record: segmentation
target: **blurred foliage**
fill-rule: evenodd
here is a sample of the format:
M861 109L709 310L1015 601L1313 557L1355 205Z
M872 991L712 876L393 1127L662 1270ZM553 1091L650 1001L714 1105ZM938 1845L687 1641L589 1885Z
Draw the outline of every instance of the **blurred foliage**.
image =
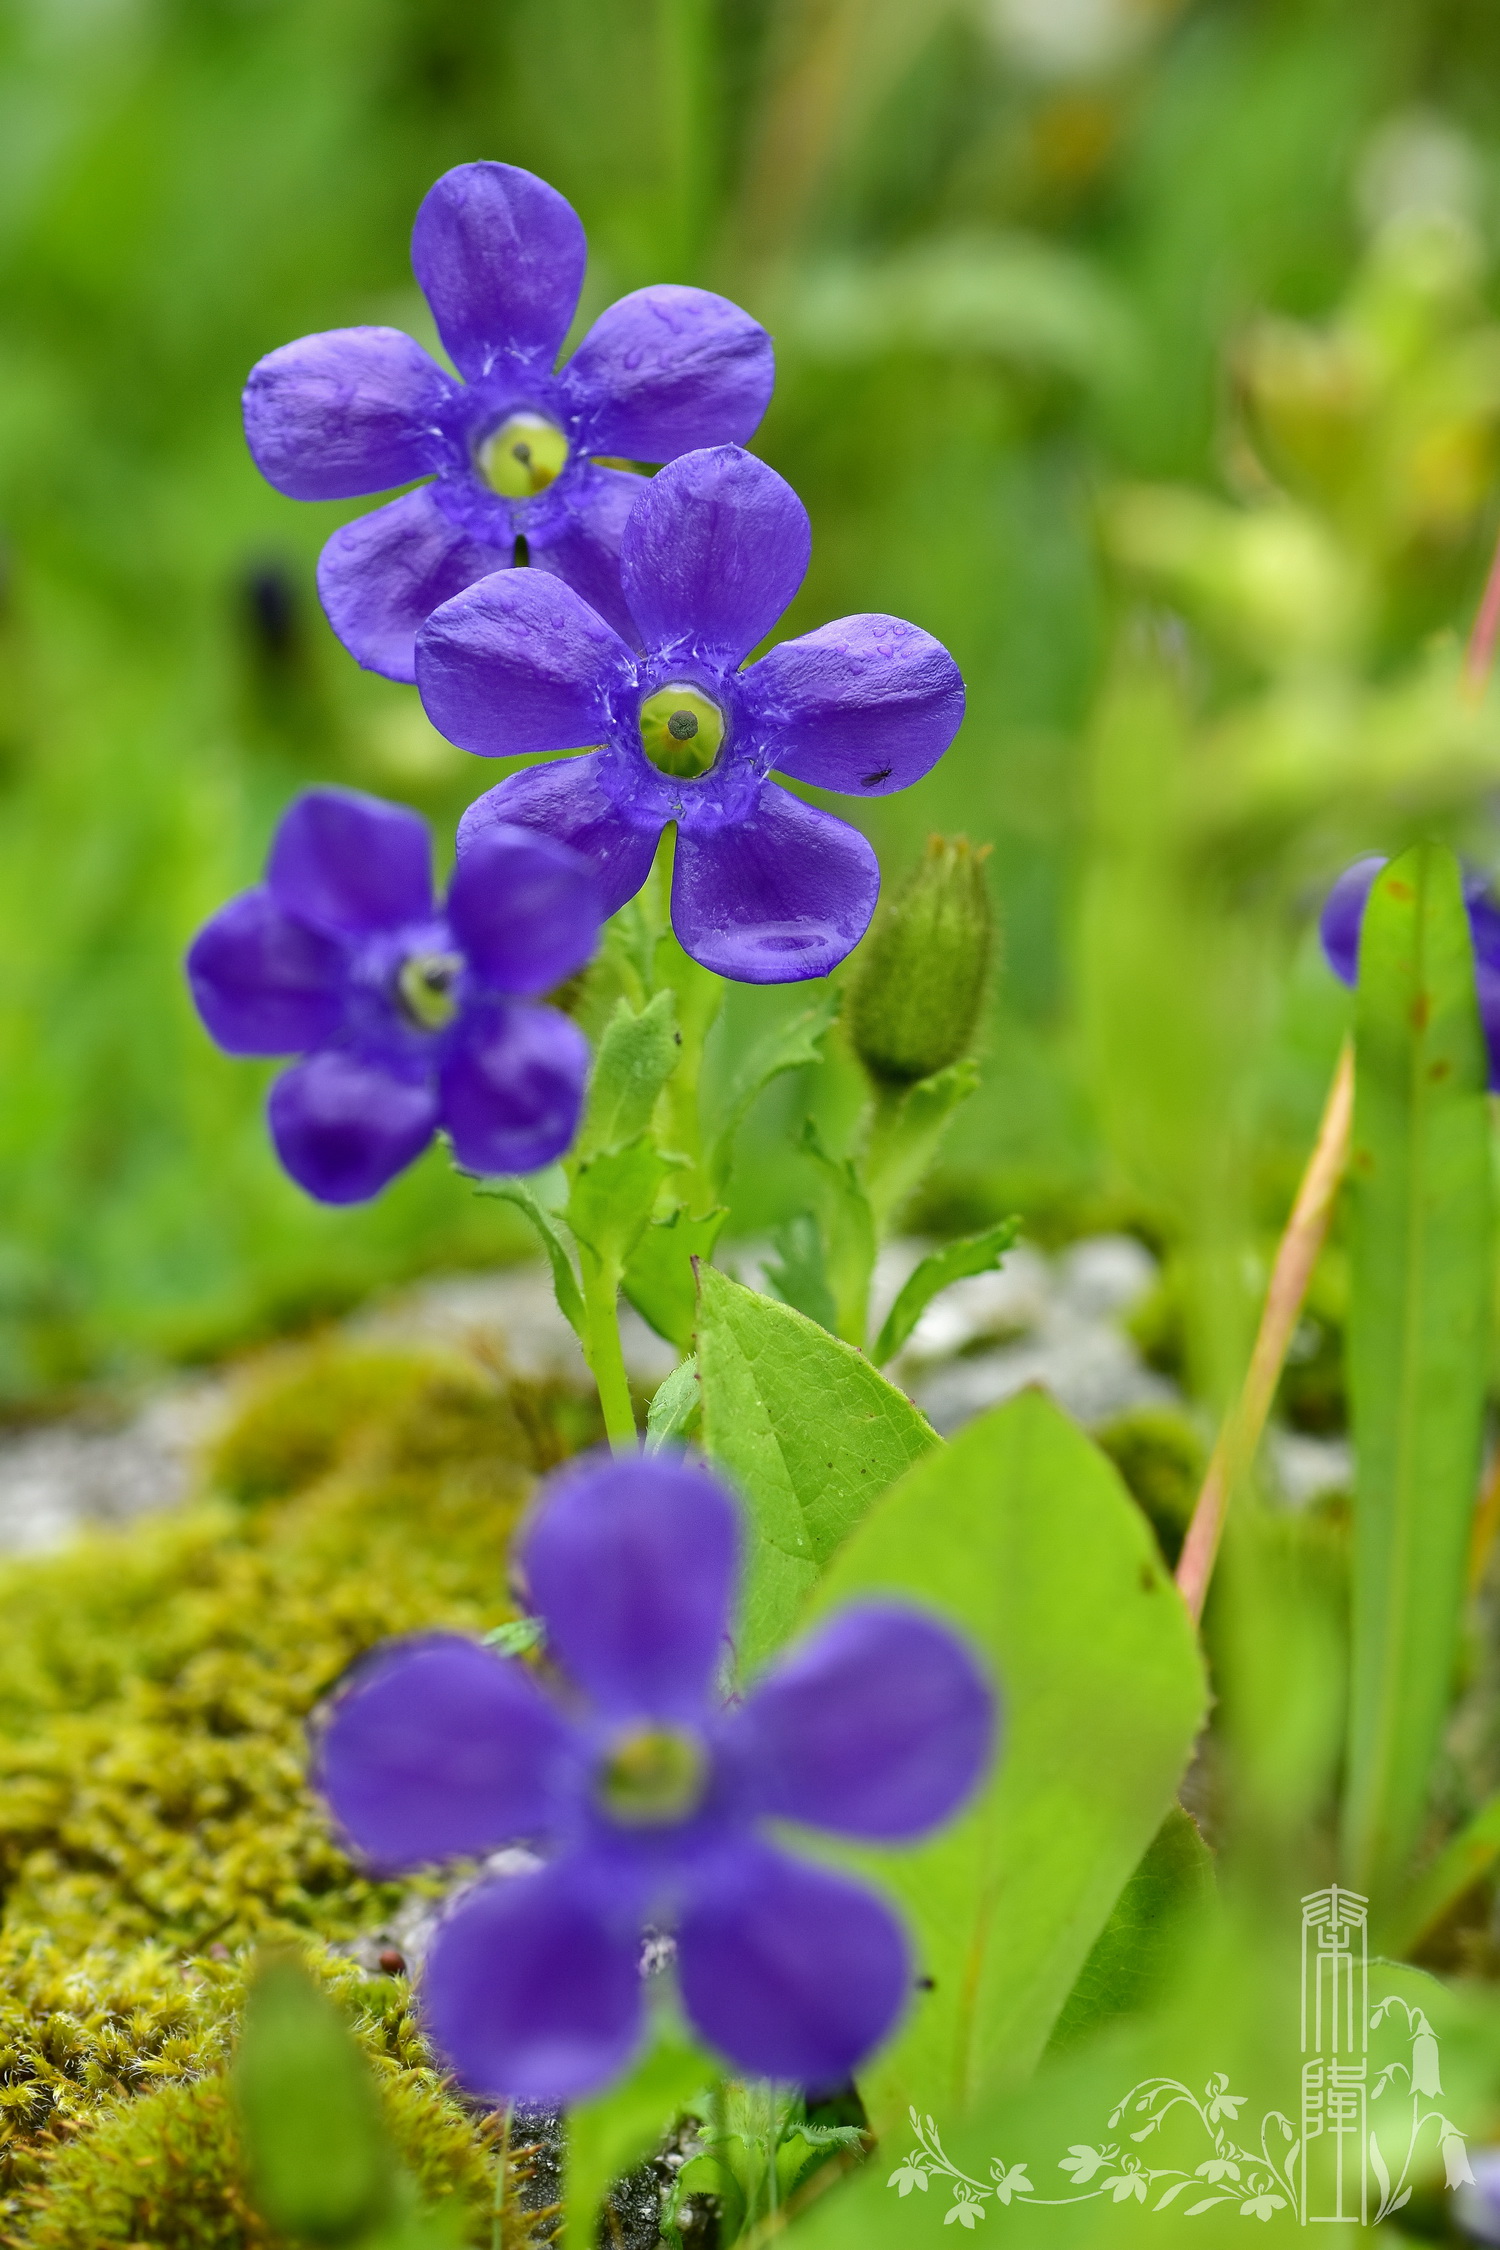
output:
M317 1210L277 1175L258 1119L263 1073L213 1053L188 1010L177 962L197 921L256 871L280 806L315 777L388 791L431 814L445 852L456 812L493 775L437 740L408 691L358 673L331 641L311 592L316 549L347 508L289 504L261 484L242 449L237 393L258 354L307 330L374 318L430 331L405 259L414 206L445 165L495 154L544 172L578 205L593 245L583 316L650 279L696 280L734 293L777 331L781 386L759 444L812 509L815 564L788 631L855 608L910 614L951 644L970 681L970 717L957 748L916 791L862 811L897 876L934 826L988 844L1007 957L990 1009L987 1090L955 1130L932 1209L975 1227L1020 1205L1063 1233L1104 1202L1186 1244L1195 1381L1214 1392L1243 1344L1239 1250L1281 1211L1316 1109L1343 1006L1291 942L1340 857L1431 824L1481 850L1498 733L1453 694L1454 651L1431 635L1467 620L1493 529L1500 349L1489 311L1500 24L1483 0L1104 0L1088 9L988 0L4 0L0 7L0 838L0 1406L298 1322L412 1268L517 1254L518 1215L468 1198L436 1154L368 1211ZM830 1099L802 1077L768 1096L747 1131L731 1223L769 1229L807 1203L806 1164L774 1155L785 1121ZM717 1038L729 1057L796 996L743 992Z

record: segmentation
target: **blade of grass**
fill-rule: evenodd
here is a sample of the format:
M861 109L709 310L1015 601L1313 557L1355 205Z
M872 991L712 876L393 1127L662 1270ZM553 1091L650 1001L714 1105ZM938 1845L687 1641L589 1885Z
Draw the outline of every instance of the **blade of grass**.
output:
M1430 1771L1451 1691L1480 1454L1488 1359L1491 1193L1485 1054L1476 1005L1472 951L1457 862L1446 847L1417 845L1383 870L1372 890L1363 925L1356 1013L1356 1094L1350 1181L1352 1273L1349 1372L1357 1469L1349 1722L1342 1846L1345 1880L1379 1897L1395 1895L1426 1804Z

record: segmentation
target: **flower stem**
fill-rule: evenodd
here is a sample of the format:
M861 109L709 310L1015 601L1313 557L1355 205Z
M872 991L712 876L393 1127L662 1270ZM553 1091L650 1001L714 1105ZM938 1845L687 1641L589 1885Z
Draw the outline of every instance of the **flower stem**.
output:
M616 1451L635 1453L639 1440L621 1342L619 1324L619 1271L613 1263L602 1260L589 1248L581 1243L579 1249L585 1322L585 1352L596 1383L608 1439Z
M1336 1194L1347 1163L1353 1117L1354 1063L1352 1043L1346 1041L1337 1065L1314 1146L1276 1255L1260 1326L1240 1395L1223 1423L1177 1564L1176 1582L1195 1621L1201 1618L1232 1491L1255 1455L1313 1270L1327 1235Z
M497 2153L495 2186L492 2208L491 2250L505 2250L505 2219L507 2202L512 2114L511 2107L507 2102L502 2113L502 2124Z

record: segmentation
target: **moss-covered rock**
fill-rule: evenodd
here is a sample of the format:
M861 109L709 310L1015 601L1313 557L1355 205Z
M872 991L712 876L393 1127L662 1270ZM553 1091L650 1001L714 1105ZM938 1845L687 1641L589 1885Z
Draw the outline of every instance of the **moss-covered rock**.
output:
M223 2083L249 1953L258 1939L288 1938L311 1950L357 2011L361 2036L382 2065L393 2132L411 2170L431 2193L475 2194L487 2170L481 2125L442 2093L405 2004L404 1979L367 1979L320 1949L382 1924L399 1894L363 1876L340 1851L305 1781L307 1720L353 1660L389 1635L432 1625L484 1631L513 1613L505 1582L508 1541L540 1470L598 1434L589 1407L568 1392L516 1386L462 1355L322 1344L274 1354L250 1383L194 1506L48 1558L0 1567L0 2202L8 2244L242 2245L266 2242L243 2205Z

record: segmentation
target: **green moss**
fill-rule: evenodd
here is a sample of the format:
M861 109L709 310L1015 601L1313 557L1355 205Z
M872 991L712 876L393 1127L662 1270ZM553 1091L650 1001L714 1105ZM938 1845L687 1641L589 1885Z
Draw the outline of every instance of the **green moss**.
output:
M206 1496L189 1508L53 1557L0 1567L0 2203L18 2245L126 2241L176 2246L262 2242L243 2213L221 2089L248 1948L265 1937L309 1945L360 2012L361 2035L383 2064L394 2133L422 2182L457 2193L485 2170L479 2127L440 2093L395 1979L363 1980L320 1948L381 1924L399 1893L364 1877L339 1850L305 1781L307 1719L355 1658L389 1635L435 1624L484 1631L513 1612L505 1590L508 1540L539 1471L597 1432L589 1409L567 1392L512 1385L461 1355L320 1345L279 1352L262 1365L211 1462Z
M244 1994L237 1966L215 1985L199 1983L184 2015L200 2019L194 2067L187 2061L191 2035L177 2039L178 2052L160 2058L154 2085L132 2102L114 2101L92 2120L93 2129L66 2133L61 2115L51 2130L56 2152L11 2201L17 2224L7 2239L30 2250L93 2250L93 2245L169 2245L174 2250L269 2250L282 2239L261 2221L248 2201L231 2094L222 2074L231 2028ZM474 2123L425 2061L406 2000L404 1983L364 1980L350 1966L323 1955L309 1960L346 2006L376 2076L391 2145L426 2202L458 2201L466 2216L465 2239L480 2245L488 2235L493 2159Z

